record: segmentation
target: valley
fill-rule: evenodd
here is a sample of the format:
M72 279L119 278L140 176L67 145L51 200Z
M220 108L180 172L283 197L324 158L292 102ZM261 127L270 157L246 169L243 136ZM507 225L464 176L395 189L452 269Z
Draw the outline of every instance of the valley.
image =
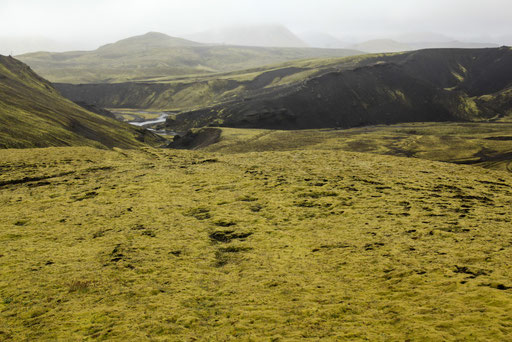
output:
M504 119L510 116L510 102L512 71L512 50L507 47L495 49L433 49L394 54L379 54L331 59L320 59L292 62L285 64L205 77L189 77L173 80L159 79L117 84L56 84L57 89L65 96L75 101L81 101L102 107L119 108L131 108L174 111L180 114L167 119L167 126L174 131L185 131L193 127L214 126L273 129L344 128L380 124L391 124L403 122L450 121L483 121Z
M62 340L153 341L504 341L512 340L512 213L512 49L508 47L481 49L438 49L362 55L352 50L226 46L205 44L152 32L106 45L92 52L32 53L17 58L0 56L0 341ZM291 45L301 43L285 31Z

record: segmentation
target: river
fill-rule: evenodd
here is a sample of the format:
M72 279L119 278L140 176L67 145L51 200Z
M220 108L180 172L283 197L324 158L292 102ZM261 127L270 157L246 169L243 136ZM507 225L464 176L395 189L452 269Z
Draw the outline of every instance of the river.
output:
M165 113L160 113L161 115L156 119L149 120L145 121L134 121L128 122L132 125L142 127L154 124L162 123L165 122L169 114Z

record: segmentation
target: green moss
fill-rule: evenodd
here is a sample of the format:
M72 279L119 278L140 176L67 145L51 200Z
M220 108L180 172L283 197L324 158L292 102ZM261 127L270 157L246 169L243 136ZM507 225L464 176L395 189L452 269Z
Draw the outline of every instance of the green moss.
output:
M512 177L509 173L423 160L338 151L334 142L345 140L322 131L327 139L314 150L243 153L221 153L148 149L108 151L91 148L60 148L0 150L0 206L3 214L0 223L0 339L13 340L259 340L381 340L509 340L512 330L507 326L512 305L508 247L511 236L509 211ZM404 135L419 136L427 132L476 131L467 125L396 127ZM312 132L302 132L294 142L312 143ZM366 139L376 139L375 133L367 132ZM47 184L26 177L45 178ZM392 136L389 128L380 136ZM77 200L94 191L97 195ZM23 219L23 227L12 224ZM258 138L272 140L272 134ZM216 158L216 163L200 162ZM350 139L357 139L354 129Z
M459 82L463 82L465 78L464 77L464 76L456 72L452 71L452 76L454 76Z

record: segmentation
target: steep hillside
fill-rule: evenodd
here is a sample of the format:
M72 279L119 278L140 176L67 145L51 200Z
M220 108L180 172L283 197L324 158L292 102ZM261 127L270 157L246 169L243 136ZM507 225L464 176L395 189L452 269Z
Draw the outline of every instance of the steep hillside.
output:
M150 132L127 125L101 115L92 113L64 98L53 88L51 84L37 75L26 65L11 57L0 56L0 148L16 148L58 146L85 146L130 148L143 146L145 142L153 144L161 143L161 139Z
M348 69L373 63L382 55L371 55L340 58L304 60L228 73L199 76L169 77L148 78L139 82L84 84L76 85L64 83L55 83L56 88L66 97L70 99L95 105L100 107L152 109L177 111L201 108L218 103L257 96L262 93L270 92L276 88L282 88L298 82L302 82L309 77L340 69Z
M256 96L182 114L168 121L168 127L179 130L210 125L233 127L287 129L298 129L332 127L351 127L367 125L425 121L472 121L496 119L510 114L509 99L512 82L512 49L504 47L499 49L449 50L426 50L374 57L353 67L325 73L285 87L277 88Z
M38 73L53 82L78 83L108 83L128 81L144 78L197 74L204 74L245 69L292 60L322 57L338 57L355 55L361 52L350 50L299 48L271 48L215 45L205 45L178 38L171 37L160 33L151 32L142 36L134 37L101 47L95 51L55 53L41 52L18 56L18 58L29 65Z

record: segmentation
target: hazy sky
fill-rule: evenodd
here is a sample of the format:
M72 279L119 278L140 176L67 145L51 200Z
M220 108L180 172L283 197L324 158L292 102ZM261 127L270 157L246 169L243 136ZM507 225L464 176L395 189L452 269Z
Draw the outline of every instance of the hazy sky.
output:
M0 36L37 36L59 41L73 41L77 45L89 48L131 36L153 31L178 36L223 26L232 26L240 24L283 24L296 33L307 31L329 32L341 38L354 36L366 38L379 37L402 32L433 32L446 34L459 39L482 40L512 34L512 0L297 0L108 0L0 0Z

